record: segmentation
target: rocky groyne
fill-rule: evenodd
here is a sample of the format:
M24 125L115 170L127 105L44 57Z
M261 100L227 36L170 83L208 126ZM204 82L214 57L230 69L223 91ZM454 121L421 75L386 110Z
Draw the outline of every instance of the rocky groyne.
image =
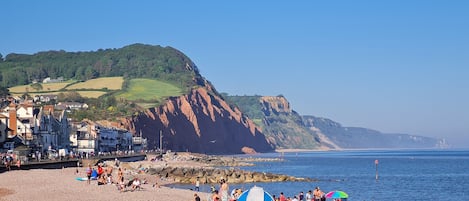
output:
M255 172L242 170L238 167L245 166L252 166L256 162L263 162L282 161L278 158L266 158L244 157L240 157L218 156L198 154L188 153L169 153L162 155L149 155L147 161L127 163L122 163L122 167L131 172L143 174L154 175L159 178L173 181L179 183L194 183L198 179L201 183L212 184L218 183L222 178L231 183L267 182L300 181L314 181L314 179L297 177L287 175L262 172Z
M201 183L213 184L218 183L221 179L225 179L228 183L238 183L261 182L272 182L295 181L312 181L312 179L306 178L300 178L286 175L258 172L245 171L243 170L232 168L225 169L217 168L187 167L160 167L158 168L151 168L147 170L147 174L157 175L161 178L172 178L175 182L180 183L194 183L198 178Z

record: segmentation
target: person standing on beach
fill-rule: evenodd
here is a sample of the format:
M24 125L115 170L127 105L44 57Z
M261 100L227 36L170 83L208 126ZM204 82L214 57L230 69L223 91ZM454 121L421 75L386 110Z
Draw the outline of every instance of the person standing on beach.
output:
M279 197L279 201L286 201L286 198L284 194L282 193L284 192L281 192Z
M90 164L88 164L88 166L86 170L87 179L87 183L90 184L91 179L92 169Z
M195 186L194 190L199 192L200 190L200 183L199 178L198 176L195 182Z
M323 193L320 189L319 187L316 187L314 191L313 192L314 201L321 201L321 196L322 198Z
M118 178L117 176L118 183L123 182L124 182L124 178L122 169L119 167L118 170Z
M303 191L301 191L298 196L299 201L304 201L304 195Z
M221 181L221 186L219 191L220 197L222 201L228 201L228 196L229 198L228 193L229 187L227 183L223 178Z
M312 195L312 191L310 189L306 194L305 199L306 197L306 201L311 201L313 197Z

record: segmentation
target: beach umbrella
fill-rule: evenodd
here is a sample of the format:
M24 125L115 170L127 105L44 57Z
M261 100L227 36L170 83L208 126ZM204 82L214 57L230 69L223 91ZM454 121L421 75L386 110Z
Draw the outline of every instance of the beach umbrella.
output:
M335 198L333 199L340 198L348 198L348 194L342 191L332 191L328 192L325 196L327 198Z
M242 193L237 200L238 201L274 201L273 197L267 192L264 191L263 188L255 186L250 189Z

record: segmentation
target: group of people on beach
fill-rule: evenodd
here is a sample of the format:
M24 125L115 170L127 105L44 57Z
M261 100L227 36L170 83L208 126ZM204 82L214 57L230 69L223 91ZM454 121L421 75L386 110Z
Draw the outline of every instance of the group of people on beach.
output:
M292 196L294 197L288 197L281 191L279 196L273 195L274 201L326 201L325 193L318 187L313 190L309 190L306 194L302 191L297 195ZM209 201L236 201L242 193L242 189L233 189L229 195L228 194L229 187L226 181L223 178L220 182L220 186L218 190L212 185L211 190L212 193L210 197ZM193 201L200 201L200 197L195 193ZM339 200L333 200L336 201L341 201Z
M6 170L10 171L12 166L16 165L19 169L21 165L21 162L18 157L17 155L10 153L1 153L0 156L0 160L3 165L5 165Z
M303 191L302 191L297 195L292 196L294 197L286 197L282 191L279 196L273 195L274 200L277 201L324 201L326 200L325 193L322 191L321 191L319 187L317 187L313 190L309 190L305 195Z
M228 192L229 188L229 186L225 179L222 178L220 181L220 186L218 190L216 190L212 185L211 191L212 189L212 194L211 199L214 201L229 201L229 199L232 200L233 196L229 196Z
M237 198L241 193L241 189L236 189L229 193L229 186L226 180L222 178L219 182L220 186L217 190L214 185L212 185L210 190L211 194L207 201L233 201L237 200ZM200 182L198 178L197 179L195 183L195 188L192 190L199 191L200 189ZM194 199L191 200L193 201L200 201L200 197L199 197L196 192L194 195Z
M148 184L147 179L141 179L137 177L126 180L124 177L124 169L123 169L117 165L120 163L116 163L117 171L117 179L114 179L113 174L113 166L109 165L102 164L98 164L96 169L89 164L85 170L87 183L90 184L92 180L97 180L97 185L104 185L109 184L116 185L118 190L121 192L127 191L127 188L130 187L130 190L133 191L142 189L142 184ZM158 183L158 176L157 176L155 184L153 184L153 187L160 188L160 186ZM78 168L77 173L78 175Z

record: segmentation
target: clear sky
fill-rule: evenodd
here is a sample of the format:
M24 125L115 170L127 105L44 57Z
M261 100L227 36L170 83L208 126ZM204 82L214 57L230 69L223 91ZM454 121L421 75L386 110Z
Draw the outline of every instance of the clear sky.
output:
M11 53L33 53L48 50L85 51L109 48L116 48L135 43L169 46L179 49L191 58L197 65L202 75L212 82L219 91L234 95L284 95L290 102L293 109L303 115L311 115L329 118L346 126L365 127L389 133L404 133L448 139L456 147L469 147L469 1L464 0L442 1L423 0L383 1L370 0L342 1L266 1L239 0L235 1L127 1L106 0L54 1L47 0L11 1L0 2L0 53L4 55Z

